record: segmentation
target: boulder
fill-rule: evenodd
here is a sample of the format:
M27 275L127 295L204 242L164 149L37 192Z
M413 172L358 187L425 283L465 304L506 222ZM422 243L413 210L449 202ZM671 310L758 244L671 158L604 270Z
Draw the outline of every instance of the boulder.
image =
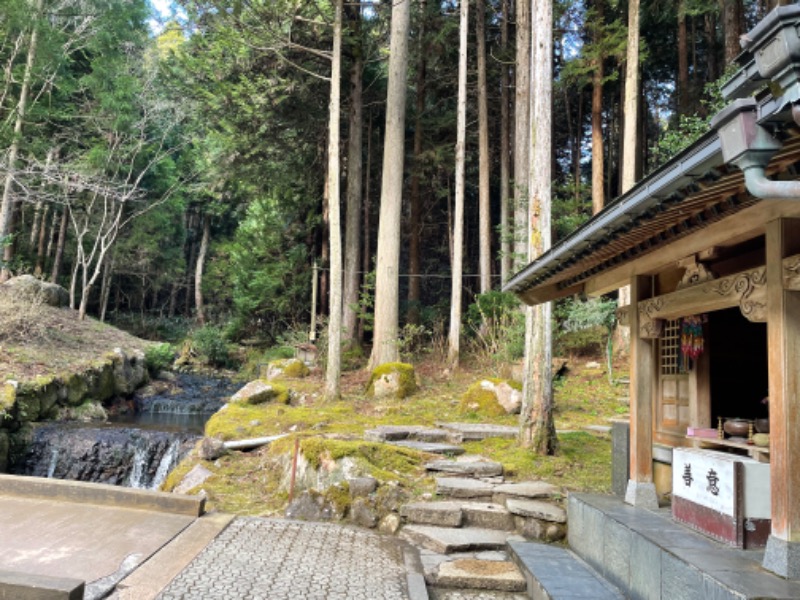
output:
M377 399L389 397L400 399L410 396L418 389L414 368L411 364L399 363L384 363L374 369L367 387L367 395L372 396Z
M361 527L370 528L374 528L378 525L379 519L377 514L364 498L357 498L352 504L350 508L350 517L353 523Z
M302 378L306 377L310 374L310 370L302 360L294 358L278 360L268 363L266 371L266 379L270 381L282 378Z
M305 491L290 503L285 512L287 518L310 521L329 521L333 519L335 514L335 510L331 502L327 501L322 495L313 491Z
M203 460L210 461L214 461L228 452L223 441L216 438L204 437L200 445L198 453L199 457Z
M496 379L484 379L472 385L461 398L461 411L466 412L475 412L494 416L519 413L522 401L522 391L521 386L518 382Z
M115 357L113 374L114 378L114 385L115 393L121 395L126 396L131 394L148 380L149 375L145 362L145 356L143 352L139 350L134 350L127 353L120 348L115 348L114 353Z
M288 403L289 397L288 391L285 387L278 384L272 384L260 379L249 382L229 399L232 403L255 404L260 404L268 402L276 402L284 404Z
M63 307L69 305L69 295L68 291L59 285L40 280L29 274L25 274L10 279L1 285L11 290L14 298L21 301L30 302L40 302L49 306L58 307Z

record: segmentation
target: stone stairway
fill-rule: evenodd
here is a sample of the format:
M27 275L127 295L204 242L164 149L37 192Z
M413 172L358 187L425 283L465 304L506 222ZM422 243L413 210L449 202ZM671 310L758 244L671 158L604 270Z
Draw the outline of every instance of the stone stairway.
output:
M550 543L564 540L567 532L567 514L562 505L565 496L559 488L543 481L505 482L502 465L480 456L466 455L460 443L494 437L516 437L516 427L460 423L437 423L437 427L409 426L381 426L364 433L367 439L414 448L444 456L425 465L428 471L435 474L436 490L435 499L404 505L399 513L403 523L399 536L418 548L430 597L435 600L521 600L529 597L538 600L573 600L579 598L598 600L614 600L623 598L616 589L573 553L561 546Z
M561 495L560 489L544 482L504 483L502 465L476 456L460 456L453 459L432 461L426 465L427 470L440 474L436 479L436 500L409 504L400 509L404 525L399 535L419 548L426 580L435 598L447 598L447 590L456 589L476 594L491 593L498 598L525 598L527 583L524 575L510 557L508 545L510 541L522 542L529 538L540 539L561 539L566 534L566 512L556 503Z

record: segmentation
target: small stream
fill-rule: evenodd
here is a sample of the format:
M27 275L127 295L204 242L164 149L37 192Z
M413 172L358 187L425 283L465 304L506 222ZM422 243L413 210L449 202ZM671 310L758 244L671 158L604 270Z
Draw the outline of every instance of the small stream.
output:
M174 382L157 381L137 392L132 398L115 402L109 409L109 421L103 424L91 423L50 422L38 424L34 430L31 444L23 460L12 466L10 471L17 474L111 484L144 489L157 489L169 473L192 448L202 435L204 424L236 390L236 385L227 380L191 374L176 374Z

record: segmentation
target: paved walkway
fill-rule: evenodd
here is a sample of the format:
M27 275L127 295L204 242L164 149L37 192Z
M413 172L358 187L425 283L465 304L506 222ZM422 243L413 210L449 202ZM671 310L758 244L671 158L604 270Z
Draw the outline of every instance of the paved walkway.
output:
M194 559L157 597L162 600L245 600L292 600L300 598L311 600L402 600L421 597L414 594L414 581L408 582L406 547L397 539L346 526L259 518L237 518Z

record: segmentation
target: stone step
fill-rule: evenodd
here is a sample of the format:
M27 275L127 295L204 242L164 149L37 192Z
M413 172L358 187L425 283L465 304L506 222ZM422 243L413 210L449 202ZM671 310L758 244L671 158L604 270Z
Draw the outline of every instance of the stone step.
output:
M506 502L506 508L512 514L524 517L532 517L541 520L557 523L567 523L567 514L564 509L551 503L539 500L534 500L510 497Z
M463 447L455 445L443 443L438 443L408 440L402 441L392 441L387 443L432 454L453 455L459 455L465 452Z
M462 508L463 502L457 501L439 501L435 502L419 502L405 505L400 508L400 515L412 524L431 525L445 527L461 527L464 515Z
M507 531L513 531L515 527L513 516L506 507L497 504L452 500L441 501L412 503L401 507L400 514L407 522L412 524L431 525L443 527L474 527Z
M519 497L532 499L541 498L557 498L563 495L560 488L543 481L526 481L528 482L508 483L494 486L494 502L499 503L504 503L509 497Z
M455 589L440 587L428 586L429 600L529 600L529 596L524 592L502 592L494 590L475 590Z
M481 528L452 528L423 525L405 525L400 532L400 537L412 543L442 554L451 554L457 552L465 552L475 550L496 550L505 548L509 539L519 540L519 536L511 535L507 532Z
M526 580L515 563L508 561L490 561L473 558L461 558L456 560L441 563L435 576L435 585L443 587L479 590L487 590L505 592L520 592L526 590Z
M618 589L604 579L573 553L560 546L527 542L509 541L509 547L513 561L517 564L526 579L528 595L538 600L573 600L577 598L585 598L595 600L623 600L624 596Z
M436 494L453 498L482 498L486 499L491 498L494 491L497 486L492 484L473 479L454 477L435 477L436 485Z
M412 440L435 443L444 442L454 444L461 443L462 437L458 432L446 429L411 425L404 426L392 425L382 425L364 432L364 439L371 441L386 442L408 440Z
M513 516L505 506L492 503L468 502L462 505L462 509L464 516L463 524L467 527L474 527L506 531L514 531L515 525Z
M503 475L504 470L502 464L488 460L482 457L473 455L464 455L455 460L448 460L444 459L429 462L425 466L426 470L472 477L494 477Z
M459 423L449 423L437 422L436 426L449 430L460 433L462 437L463 441L479 441L488 438L502 438L513 439L517 437L519 431L518 427L489 424Z

